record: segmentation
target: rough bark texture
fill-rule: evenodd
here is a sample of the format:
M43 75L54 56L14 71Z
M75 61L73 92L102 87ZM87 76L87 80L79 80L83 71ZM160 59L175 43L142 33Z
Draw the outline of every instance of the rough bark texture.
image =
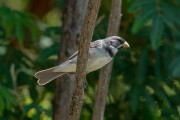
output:
M103 120L104 116L105 107L106 103L106 99L108 91L110 76L111 78L111 73L113 62L108 63L106 66L101 69L99 79L98 87L95 100L95 104L93 112L93 120ZM121 6L122 0L112 0L111 5L111 9L109 21L108 25L108 29L107 36L119 35L118 34L120 24L121 12Z
M88 7L84 22L82 29L82 31L80 37L80 41L79 48L77 66L76 73L76 79L74 87L73 95L71 103L69 116L69 120L79 120L82 107L83 98L84 90L84 84L85 82L87 62L89 50L90 42L92 39L93 32L95 27L95 24L101 0L89 0Z
M82 25L85 15L88 1L86 0L68 0L63 4L65 4L64 9L62 15L62 31L61 36L60 47L59 62L61 63L63 62L75 52L78 48L78 43L79 35L81 31ZM75 79L75 75L69 74L70 75L65 75L59 78L55 82L55 97L53 103L53 120L68 120L69 111L70 103L72 97L74 80Z

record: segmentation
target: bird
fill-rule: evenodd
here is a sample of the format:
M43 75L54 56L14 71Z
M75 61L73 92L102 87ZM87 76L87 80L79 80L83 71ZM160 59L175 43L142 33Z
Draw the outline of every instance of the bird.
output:
M100 39L92 42L90 43L88 60L87 62L87 66L86 70L87 74L93 71L97 70L101 68L107 64L111 61L112 61L114 57L120 48L128 48L130 47L128 43L122 37L116 36L111 36L104 39ZM40 85L44 85L57 78L67 73L76 73L76 66L78 55L78 51L77 51L69 57L65 62L54 67L39 71L33 75L38 79L37 83Z

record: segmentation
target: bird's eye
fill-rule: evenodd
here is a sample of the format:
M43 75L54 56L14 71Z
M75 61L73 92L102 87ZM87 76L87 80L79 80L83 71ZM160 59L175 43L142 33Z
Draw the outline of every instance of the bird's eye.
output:
M121 44L125 43L124 42L124 41L125 40L121 39L116 40Z
M113 45L113 43L114 42L110 41L110 44Z
M116 45L117 47L117 42L115 41L110 41L110 45L115 47Z

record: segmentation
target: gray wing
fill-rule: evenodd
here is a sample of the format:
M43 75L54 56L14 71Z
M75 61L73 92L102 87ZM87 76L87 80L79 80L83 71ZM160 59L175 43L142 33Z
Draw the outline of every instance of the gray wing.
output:
M94 49L100 46L100 41L102 40L98 40L90 43L89 53L91 53L93 50ZM75 53L70 56L67 60L71 60L72 59L78 55L78 51L75 52Z
M76 70L76 65L78 52L77 50L73 55L68 58L67 61L66 61L63 63L57 66L56 69L53 70L53 72L65 72L63 73L68 72L75 72ZM89 56L90 60L93 56L94 58L94 53L95 53L97 48L100 46L98 41L94 41L96 42L91 42L89 50L89 54L92 54Z
M54 72L75 72L77 59L76 59L78 52L77 50L73 55L72 55L63 63L57 66L53 71Z

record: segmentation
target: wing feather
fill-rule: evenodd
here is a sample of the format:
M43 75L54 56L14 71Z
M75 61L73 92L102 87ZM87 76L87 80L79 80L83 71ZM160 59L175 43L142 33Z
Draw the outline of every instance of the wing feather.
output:
M69 60L77 56L78 55L78 51L75 52L75 53L71 55L68 59Z
M93 52L92 51L92 49L97 48L102 45L100 45L101 40L98 40L90 43L89 53ZM78 51L77 51L69 57L68 60L72 59L78 55Z

